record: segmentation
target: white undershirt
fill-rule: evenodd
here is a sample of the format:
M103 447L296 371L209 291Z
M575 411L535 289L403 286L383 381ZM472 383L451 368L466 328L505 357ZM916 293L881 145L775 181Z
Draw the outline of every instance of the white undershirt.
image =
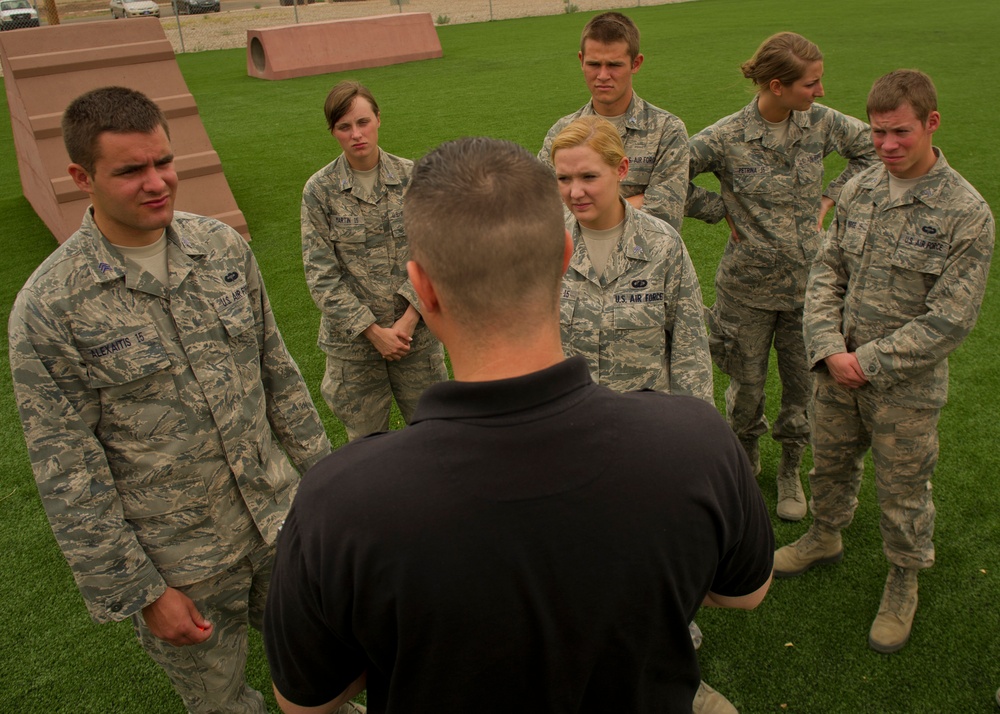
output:
M768 131L780 144L784 144L788 135L790 116L781 122L771 122L765 119L763 120L766 126Z
M354 176L354 180L366 189L370 193L374 191L374 187L378 177L379 164L376 164L376 166L369 170L363 171L355 169L351 169Z
M907 191L915 186L923 177L919 177L910 179L904 179L896 177L889 172L889 191L891 200L895 201L902 197Z
M621 136L625 133L626 123L626 114L623 113L615 116L607 116L599 115L604 119L608 121L613 125Z
M610 229L602 230L595 230L580 226L583 239L589 257L598 277L603 276L611 254L623 234L624 220Z
M115 245L116 249L120 251L123 256L135 263L141 268L151 274L165 287L169 286L167 255L167 243L165 229L159 239L150 245L142 246L127 246Z

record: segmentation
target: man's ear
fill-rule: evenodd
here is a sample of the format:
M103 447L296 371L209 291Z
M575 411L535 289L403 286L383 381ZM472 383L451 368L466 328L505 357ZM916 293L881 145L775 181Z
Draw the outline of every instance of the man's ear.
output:
M82 165L75 163L71 163L68 167L68 172L76 185L81 191L88 193L93 193L92 178Z
M941 124L941 118L938 111L931 111L925 124L926 129L929 133L933 133L939 129Z
M429 277L420 264L413 260L409 260L406 267L410 281L414 288L420 302L419 311L423 315L440 312L440 303L435 290Z
M565 241L562 273L565 274L574 251L574 244L570 233L567 229L565 232Z

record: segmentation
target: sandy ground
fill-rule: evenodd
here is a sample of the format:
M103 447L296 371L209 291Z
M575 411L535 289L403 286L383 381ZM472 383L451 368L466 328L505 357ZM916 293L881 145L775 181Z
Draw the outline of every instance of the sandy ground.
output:
M275 6L275 0L262 0L260 7L246 10L224 11L218 14L180 17L180 34L177 25L177 18L163 18L164 29L176 52L184 51L188 52L246 46L246 30L256 28L295 23L296 9L299 23L409 12L429 12L437 24L454 24L566 13L566 0L402 0L402 7L396 4L397 0L356 0L348 2L322 2L294 7ZM649 6L667 4L678 0L572 0L572 5L580 12L592 11L625 6Z
M313 4L283 7L278 5L276 0L262 0L255 8L225 11L226 0L222 0L223 11L217 14L171 17L161 19L164 29L176 52L191 52L215 49L246 47L246 29L296 23L296 12L300 23L410 12L429 12L437 24L454 24L566 13L566 0L402 0L402 6L395 4L400 0L354 0L345 2L319 1ZM580 12L626 7L663 5L681 0L573 0L572 5ZM73 7L71 0L63 8Z
M249 8L226 10L227 0L222 0L223 12L189 16L165 17L161 19L164 30L176 53L246 47L246 30L282 25L412 12L429 12L436 24L458 24L567 13L567 0L318 0L311 4L283 7L275 0L261 0ZM77 21L82 17L110 20L107 9L107 0L62 0L58 5L62 18ZM689 1L684 0L571 0L572 12L590 12L614 8L644 7ZM157 0L161 7L169 6L171 0ZM40 13L44 19L41 0L39 0Z

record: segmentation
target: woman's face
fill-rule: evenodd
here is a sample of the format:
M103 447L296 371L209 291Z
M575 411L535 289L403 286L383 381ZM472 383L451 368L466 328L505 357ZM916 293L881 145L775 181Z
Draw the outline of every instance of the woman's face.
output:
M580 224L590 229L601 230L609 229L620 223L624 216L624 210L619 197L619 183L628 173L628 159L624 157L617 167L609 166L594 149L586 145L559 149L553 159L560 192L564 202Z
M809 64L801 77L790 85L782 85L778 82L779 100L784 109L798 111L808 111L815 100L824 96L824 91L822 83L822 78L824 69L822 60L818 60Z
M339 143L349 163L353 169L362 171L372 169L377 165L379 156L378 145L378 131L380 124L380 119L375 113L370 103L366 98L359 96L354 99L349 111L336 121L332 133Z

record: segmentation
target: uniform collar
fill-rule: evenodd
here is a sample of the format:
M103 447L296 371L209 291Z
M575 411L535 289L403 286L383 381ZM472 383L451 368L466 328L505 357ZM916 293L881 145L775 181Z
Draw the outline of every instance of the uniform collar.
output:
M648 242L639 227L640 213L622 198L625 209L625 216L622 236L610 256L603 276L603 284L608 285L630 269L630 261L636 260L646 262L650 261ZM569 266L592 282L601 285L602 279L598 277L588 256L578 221L572 220L572 234L574 249Z
M625 127L633 129L637 129L641 128L640 118L645 109L646 104L633 90L631 99L624 113L625 121ZM599 116L593 106L593 99L591 99L586 106L585 114L587 114Z
M767 132L767 126L758 108L758 100L756 96L743 110L745 122L744 137L747 141L760 140ZM792 111L790 115L789 140L793 142L797 140L811 128L813 122L811 112Z
M138 275L122 255L102 234L93 218L93 206L87 208L79 233L80 248L87 256L86 264L95 282L106 283L125 278L127 287L141 289ZM174 219L166 229L168 260L176 256L185 256L191 260L184 260L184 264L191 264L193 260L208 254L207 245L204 238L185 231L183 236L177 231L177 220L180 215L176 211ZM191 270L188 266L184 271L184 276Z
M937 159L934 165L904 197L910 199L907 204L918 200L932 209L942 208L947 202L942 195L951 173L950 167L943 153L936 147L932 147ZM878 197L873 197L876 202L880 204L889 201L889 172L883 164L861 180L861 188L877 193Z
M379 172L379 180L384 186L397 185L402 182L401 173L395 157L380 148L380 153L378 166ZM354 174L346 157L342 154L335 162L332 171L336 184L342 192L350 192L354 186Z

